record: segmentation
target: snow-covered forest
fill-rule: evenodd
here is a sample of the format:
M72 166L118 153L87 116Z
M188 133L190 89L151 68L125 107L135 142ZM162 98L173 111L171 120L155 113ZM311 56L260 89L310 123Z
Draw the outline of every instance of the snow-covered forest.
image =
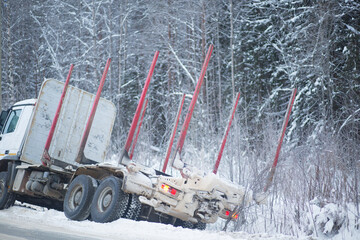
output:
M298 91L268 201L267 206L252 206L244 210L242 219L228 227L228 231L266 232L326 237L359 235L360 222L360 175L360 2L355 0L197 0L132 0L2 0L1 5L1 109L9 108L14 102L28 98L36 98L42 82L46 78L54 78L64 82L71 64L75 64L71 84L91 92L96 92L107 58L113 58L102 96L115 104L118 112L108 156L114 158L122 150L155 50L160 52L148 94L149 101L134 157L135 161L160 169L164 160L179 103L183 93L189 94L184 107L185 116L209 45L214 44L214 50L188 132L183 151L185 161L205 171L212 171L237 91L242 93L218 173L222 177L255 190L262 189L267 172L273 161L283 119L292 89L296 87ZM211 227L221 229L223 222Z

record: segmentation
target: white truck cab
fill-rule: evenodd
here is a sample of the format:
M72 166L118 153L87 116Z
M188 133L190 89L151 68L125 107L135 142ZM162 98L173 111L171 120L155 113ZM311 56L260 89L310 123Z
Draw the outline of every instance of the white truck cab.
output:
M8 110L1 112L0 123L0 160L5 158L15 160L19 159L21 150L29 123L31 119L33 112L34 107L36 103L36 99L28 99L16 103Z

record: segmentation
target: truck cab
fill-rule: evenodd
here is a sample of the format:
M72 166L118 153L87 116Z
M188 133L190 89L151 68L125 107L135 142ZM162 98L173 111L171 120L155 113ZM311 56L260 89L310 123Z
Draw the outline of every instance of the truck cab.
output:
M9 110L1 111L0 122L0 160L19 160L23 143L25 138L29 123L31 119L34 107L36 103L36 99L28 99L15 103ZM0 169L2 164L0 162Z

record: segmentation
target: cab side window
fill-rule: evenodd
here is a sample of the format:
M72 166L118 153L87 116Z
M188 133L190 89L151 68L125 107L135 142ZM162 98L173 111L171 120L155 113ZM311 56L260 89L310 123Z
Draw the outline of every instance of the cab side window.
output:
M3 134L14 132L21 112L21 110L14 110L13 112L12 110L9 116L4 129Z
M4 125L9 112L9 110L5 111L2 111L0 117L0 134L2 130Z

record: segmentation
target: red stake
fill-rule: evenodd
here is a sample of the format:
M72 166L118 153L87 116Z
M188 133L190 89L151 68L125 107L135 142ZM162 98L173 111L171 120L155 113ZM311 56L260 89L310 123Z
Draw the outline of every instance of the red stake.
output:
M194 93L187 113L186 118L182 127L179 140L176 149L175 158L177 153L181 154L182 148L183 147L188 128L192 115L200 90L206 71L213 49L213 45L210 45L204 62L202 68L200 76Z
M295 87L292 92L292 95L289 101L289 102L285 116L282 128L282 132L279 139L277 148L273 164L269 173L268 179L266 185L264 189L264 192L266 192L270 186L272 182L275 171L277 165L280 152L283 140L291 113L292 107L294 103L297 89Z
M148 102L148 100L146 100L144 107L143 107L141 119L138 127L136 136L134 142L133 141L130 157L130 159L132 159L134 152L134 151L137 141L140 131L142 124L146 109Z
M74 66L75 65L71 64L69 72L65 82L61 97L52 123L49 133L44 149L43 155L41 160L43 165L46 166L50 164L50 157L48 152L49 150L50 145L52 141L53 136L57 123L62 106L67 90L72 72Z
M107 73L111 62L111 58L110 57L107 61L98 89L97 94L96 94L92 109L85 128L83 136L81 141L78 155L76 159L76 162L81 163L82 159L84 155L84 151L85 147L89 134L93 121L102 90L102 89L104 85Z
M130 129L124 149L120 157L119 162L120 164L122 160L125 155L128 155L132 141L141 112L142 108L146 95L150 82L156 63L159 53L159 51L156 51L147 77L141 96L135 113Z
M240 92L239 92L236 99L234 103L234 105L231 116L230 117L228 125L224 135L222 143L218 156L217 160L214 166L213 173L216 174L222 157L223 152L227 139L228 134L232 123L238 103L240 96Z
M185 99L185 95L184 93L180 104L178 110L178 112L176 117L174 126L172 134L170 139L168 148L167 153L165 159L165 160L162 171L163 172L165 173L166 171L167 166L173 144L173 143L176 133L177 128L181 114L181 113Z

